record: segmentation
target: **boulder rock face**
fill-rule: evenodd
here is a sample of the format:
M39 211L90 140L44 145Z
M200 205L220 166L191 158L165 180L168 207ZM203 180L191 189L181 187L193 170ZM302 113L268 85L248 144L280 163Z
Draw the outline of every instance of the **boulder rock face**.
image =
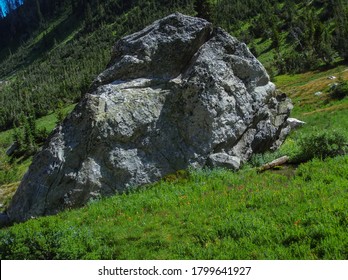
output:
M98 76L91 89L61 126L57 127L41 152L36 155L31 166L22 181L7 211L10 221L21 221L37 216L54 214L63 209L82 206L93 198L110 195L141 185L153 182L170 173L190 167L199 168L206 165L238 167L253 154L276 148L282 143L290 129L286 121L292 107L290 100L283 95L277 95L275 88L261 63L251 54L246 45L205 20L176 13L155 22L140 32L124 37L115 44L113 57L106 70Z

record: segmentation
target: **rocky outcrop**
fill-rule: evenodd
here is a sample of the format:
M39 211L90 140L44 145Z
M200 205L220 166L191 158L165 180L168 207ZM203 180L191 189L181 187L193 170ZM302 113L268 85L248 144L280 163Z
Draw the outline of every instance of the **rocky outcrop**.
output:
M92 88L62 125L56 129L43 149L35 158L16 193L7 212L12 221L19 221L42 215L54 214L63 209L81 206L93 198L115 194L132 187L153 182L170 173L190 167L199 168L207 165L237 168L253 154L277 148L290 130L286 121L292 107L285 95L278 95L263 66L250 52L247 46L205 20L186 16L177 13L155 22L143 30L119 40L114 47L112 60L105 71L98 76Z

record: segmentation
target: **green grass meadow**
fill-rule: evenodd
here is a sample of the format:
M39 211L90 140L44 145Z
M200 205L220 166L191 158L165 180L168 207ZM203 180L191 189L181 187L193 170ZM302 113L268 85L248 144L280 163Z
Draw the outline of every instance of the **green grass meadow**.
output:
M178 175L130 193L94 201L82 209L67 211L56 216L34 219L1 231L0 252L1 259L177 259L324 259L348 259L348 253L348 156L343 156L322 161L317 159L302 165L298 168L294 177L290 178L268 172L258 174L252 169L245 169L237 173L224 170L198 170Z

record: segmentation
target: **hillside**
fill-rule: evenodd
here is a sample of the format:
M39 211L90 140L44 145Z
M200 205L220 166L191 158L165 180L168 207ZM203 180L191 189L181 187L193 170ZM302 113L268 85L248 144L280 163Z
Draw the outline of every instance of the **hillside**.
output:
M190 15L202 16L228 31L241 40L247 43L256 56L262 61L273 76L278 73L298 72L336 64L347 58L347 3L341 0L329 1L237 1L194 0L168 1L164 4L160 0L134 1L109 0L105 1L88 0L62 1L40 1L26 0L24 4L4 18L0 20L0 80L2 80L0 98L1 105L0 114L0 131L20 123L21 115L39 117L46 115L59 106L76 102L88 89L96 74L103 70L110 58L110 49L116 40L126 34L139 30L156 19L175 11Z
M295 106L291 115L306 122L305 126L293 132L280 149L274 153L257 154L237 173L224 170L201 170L172 174L157 184L147 186L140 190L106 199L92 201L82 209L63 212L57 216L32 220L0 231L0 259L214 259L347 259L347 183L348 179L347 158L348 120L347 116L348 74L347 54L348 14L346 1L228 1L223 0L201 1L162 1L158 0L138 1L107 0L35 1L27 0L22 6L0 22L0 45L0 210L4 210L31 162L32 156L39 148L54 126L58 124L88 90L92 81L110 60L110 48L117 39L141 28L156 19L175 11L207 18L247 43L249 47L267 68L276 86L291 97ZM256 171L259 165L284 155L290 156L290 165L260 174ZM14 140L20 144L15 154L7 157L6 152Z

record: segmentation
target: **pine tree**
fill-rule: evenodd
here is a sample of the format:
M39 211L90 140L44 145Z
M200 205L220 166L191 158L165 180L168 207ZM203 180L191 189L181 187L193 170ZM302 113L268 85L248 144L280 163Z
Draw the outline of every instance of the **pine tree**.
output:
M272 47L278 52L280 52L280 48L281 38L279 33L275 25L273 25L271 29L272 30L271 33Z
M24 139L23 134L20 128L18 128L15 124L13 132L13 140L16 144L16 152L17 154L21 152L23 150L24 144Z
M73 14L75 14L77 10L77 4L75 0L70 0L71 10Z
M96 4L98 16L99 18L99 20L103 20L103 19L105 15L105 10L103 4L99 2L101 1L97 0Z
M84 17L85 27L88 31L92 31L93 29L93 16L91 7L89 1L86 5L84 12Z
M335 32L335 42L337 50L343 59L348 60L348 5L347 0L335 0L333 4L334 6L335 11L335 15L334 19L336 27Z
M316 31L314 37L314 41L316 42L314 48L318 57L327 64L331 64L333 62L334 58L335 52L332 46L333 42L333 37L328 28L321 23L319 23L316 28Z
M41 8L39 0L36 0L36 4L35 2L36 8L36 12L39 24L40 25L42 25L44 21L43 14L42 16Z
M209 0L195 0L194 4L194 8L197 13L197 17L203 18L209 21L213 20L212 19L212 6Z

